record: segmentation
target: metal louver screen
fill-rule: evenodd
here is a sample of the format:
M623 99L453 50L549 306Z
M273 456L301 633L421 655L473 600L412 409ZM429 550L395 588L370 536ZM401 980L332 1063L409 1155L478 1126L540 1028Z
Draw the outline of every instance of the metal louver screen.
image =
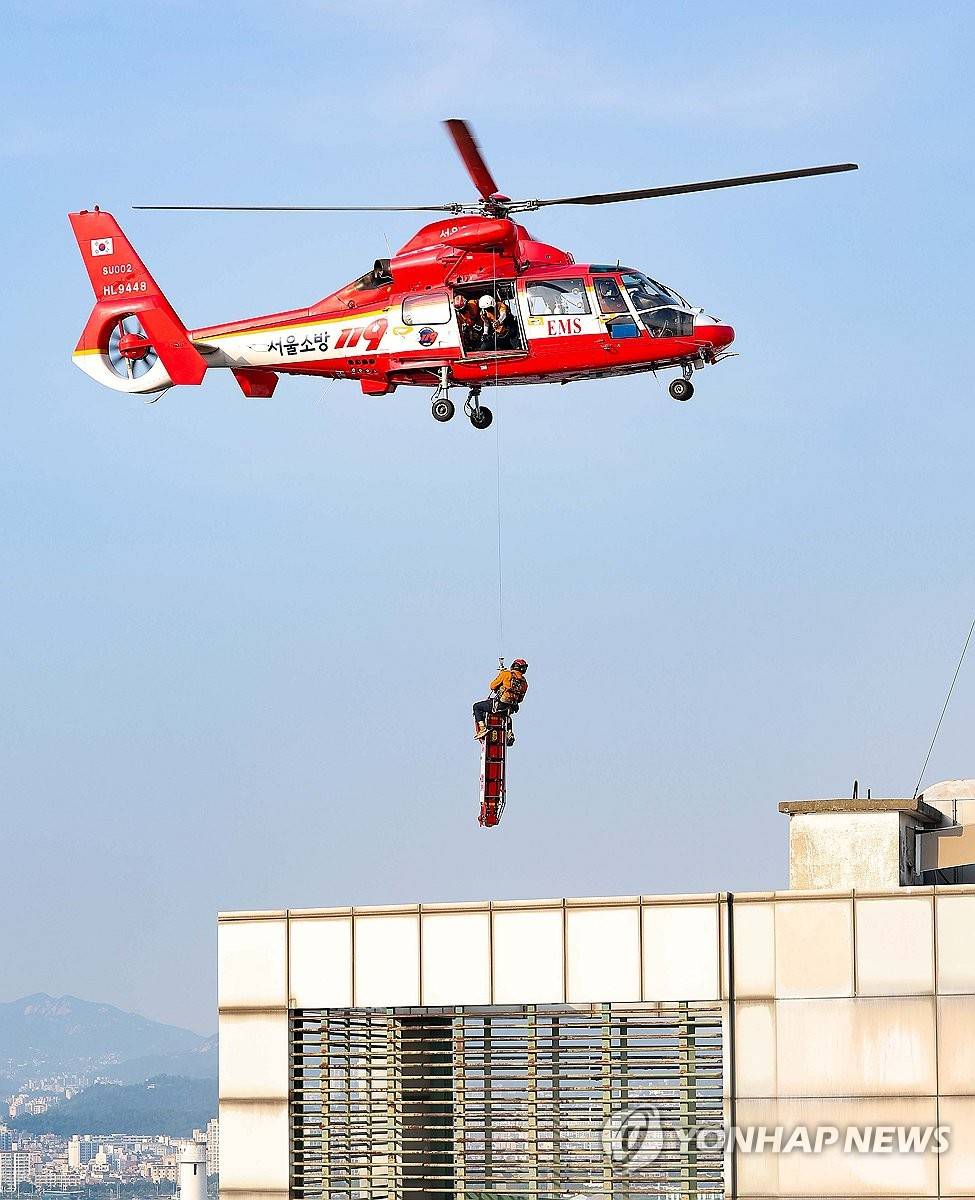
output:
M490 1199L497 1197L659 1196L701 1199L723 1196L722 1024L718 1005L669 1005L372 1010L360 1009L300 1010L292 1013L292 1083L291 1128L292 1195L300 1199L403 1200L410 1197Z

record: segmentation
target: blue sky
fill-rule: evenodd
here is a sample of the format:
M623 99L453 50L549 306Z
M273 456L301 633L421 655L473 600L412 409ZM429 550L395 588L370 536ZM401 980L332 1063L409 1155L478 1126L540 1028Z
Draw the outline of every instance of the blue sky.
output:
M910 795L975 605L971 385L972 14L964 4L656 5L215 4L14 3L0 44L4 401L0 406L3 708L0 766L5 923L15 934L0 958L0 1000L41 989L99 998L206 1031L214 1028L214 915L219 908L782 887L787 879L784 799L847 793L855 776L876 794ZM364 400L353 384L283 381L272 401L245 400L229 377L169 393L154 407L96 387L68 358L93 302L64 214L97 203L114 211L183 319L192 326L312 302L408 239L418 224L407 215L184 216L130 212L131 203L435 203L472 194L438 121L454 114L471 119L501 186L513 195L562 195L854 160L859 174L609 208L546 210L528 227L587 262L623 258L735 324L740 356L700 376L694 401L678 406L652 378L504 391L491 432L432 422L425 391ZM506 653L532 662L504 825L490 833L476 829L477 760L468 710L496 665L496 438L503 466ZM975 774L975 663L960 678L926 780Z

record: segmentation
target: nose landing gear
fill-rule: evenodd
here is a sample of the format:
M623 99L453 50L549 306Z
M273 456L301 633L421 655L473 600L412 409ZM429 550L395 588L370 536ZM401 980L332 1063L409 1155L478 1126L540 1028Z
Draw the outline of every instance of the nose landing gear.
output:
M691 379L693 368L691 362L685 362L682 366L682 378L672 380L668 389L672 398L681 402L689 400L694 395L694 389Z

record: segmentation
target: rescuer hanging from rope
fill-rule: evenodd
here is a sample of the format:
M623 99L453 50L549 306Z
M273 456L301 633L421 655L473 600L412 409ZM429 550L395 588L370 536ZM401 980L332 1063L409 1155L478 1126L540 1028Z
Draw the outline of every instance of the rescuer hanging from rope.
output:
M490 697L474 704L475 736L480 741L481 753L480 807L479 826L492 827L498 824L505 806L506 790L506 748L514 744L511 717L518 709L528 690L525 674L529 665L522 659L516 659L508 669L501 658L499 672L490 685Z
M490 694L487 699L476 702L473 706L473 712L475 723L475 738L482 739L487 731L487 715L492 712L501 712L508 715L517 711L528 690L528 685L525 676L529 665L523 658L514 659L509 669L503 666L503 659L500 671L489 685ZM514 740L513 732L508 734L508 745L513 744Z

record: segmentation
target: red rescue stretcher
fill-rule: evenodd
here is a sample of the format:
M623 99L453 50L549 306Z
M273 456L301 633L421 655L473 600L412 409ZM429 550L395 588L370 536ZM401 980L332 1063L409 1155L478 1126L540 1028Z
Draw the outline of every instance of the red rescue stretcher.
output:
M511 717L508 711L491 711L486 716L487 732L481 740L481 765L479 826L492 827L498 824L504 809L506 789L506 753L511 733Z

